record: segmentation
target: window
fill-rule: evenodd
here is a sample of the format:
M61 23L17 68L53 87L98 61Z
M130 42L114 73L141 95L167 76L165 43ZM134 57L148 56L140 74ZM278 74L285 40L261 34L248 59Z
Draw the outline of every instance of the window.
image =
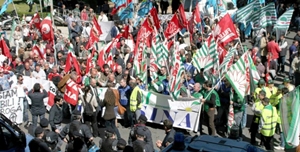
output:
M8 150L12 148L14 148L14 143L12 142L16 140L12 139L15 138L13 134L10 132L11 131L7 129L5 125L4 127L4 125L0 123L0 144L1 142L0 146L0 150Z

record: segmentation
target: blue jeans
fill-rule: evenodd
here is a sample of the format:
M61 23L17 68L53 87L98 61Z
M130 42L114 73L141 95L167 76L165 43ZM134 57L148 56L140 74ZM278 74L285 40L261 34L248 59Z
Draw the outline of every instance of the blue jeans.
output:
M247 103L245 103L245 107L242 120L242 125L241 123L242 128L245 128L247 124Z
M281 147L285 147L285 139L283 133L281 131L280 136L280 145Z
M278 66L277 71L284 72L286 71L284 70L285 64L285 56L280 56L278 60L278 65L277 63Z
M32 115L32 121L33 129L33 133L34 133L37 126L38 117L40 117L40 120L44 118L45 118L45 114L41 115Z
M114 129L115 133L116 133L117 139L121 139L121 135L120 135L119 131L115 125L115 120L117 118L113 118L115 119L108 120L105 121L105 126L108 127L112 127L110 128Z

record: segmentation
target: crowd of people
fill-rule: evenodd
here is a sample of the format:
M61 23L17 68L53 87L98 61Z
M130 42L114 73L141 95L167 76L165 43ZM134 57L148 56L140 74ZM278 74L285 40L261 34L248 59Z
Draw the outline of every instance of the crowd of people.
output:
M86 73L87 64L86 63L91 50L84 49L88 42L92 26L88 21L92 20L95 14L92 8L87 5L81 10L76 4L73 13L65 14L69 32L69 36L64 36L59 29L55 30L55 44L42 40L40 30L24 22L18 26L13 34L14 46L10 46L7 36L3 30L0 34L10 49L12 61L0 51L0 63L2 67L0 71L0 90L4 91L13 88L23 88L25 93L18 97L24 97L24 124L31 127L29 132L36 137L29 143L30 151L59 151L63 142L67 142L66 151L87 151L96 144L104 152L126 151L131 152L153 151L162 150L174 141L174 136L176 132L173 128L173 121L166 119L163 124L166 135L162 141L158 140L154 146L150 130L146 127L147 117L141 113L142 99L142 89L170 96L169 87L169 74L168 67L164 66L159 70L157 79L151 80L150 75L146 83L142 81L141 75L135 73L131 59L133 49L125 43L125 38L121 38L117 45L113 49L116 68L106 64L102 67L97 65L93 67ZM283 95L293 91L300 83L300 54L298 45L300 40L300 30L296 35L292 44L288 44L283 34L277 41L273 34L263 29L256 32L256 36L252 38L253 48L248 50L261 78L253 94L240 99L226 78L222 80L218 87L214 88L215 83L208 79L202 68L199 72L192 63L192 58L197 49L200 49L209 36L211 31L218 22L218 19L211 19L207 16L204 20L206 27L193 33L193 40L187 46L182 32L176 36L179 46L182 63L186 71L181 81L183 87L180 92L181 97L197 98L204 104L198 134L203 134L202 127L205 123L208 127L208 135L214 135L218 134L231 138L243 138L242 130L246 127L247 117L247 106L252 105L254 116L250 129L251 135L251 145L263 145L268 150L284 150L285 144L279 117L280 113L278 107ZM49 111L49 117L45 118L47 111L43 101L48 95L42 84L36 83L31 91L25 87L23 81L23 75L39 79L52 81L56 86L58 90L54 99L54 104ZM63 96L65 92L66 84L69 79L77 83L81 91L77 106L71 106L64 101ZM71 45L80 66L80 74L72 70L65 73L66 58ZM128 140L123 139L118 129L118 122L116 118L118 114L123 115L124 119L122 125L126 128L130 128ZM221 128L227 128L227 121L230 104L234 109L234 116L235 124L229 134ZM109 13L107 9L108 2L105 1L98 17L98 22L105 22L110 20ZM243 53L242 45L232 41L224 49L229 49L236 46L237 51L234 57L235 63ZM122 30L123 23L115 22L110 33L112 38L116 37ZM130 26L129 31L135 41L140 27L134 27L132 19L126 23ZM165 14L169 5L166 0L161 0L161 13ZM44 51L45 59L33 51L34 44ZM275 128L281 139L279 146L274 146L274 141ZM103 100L99 96L97 87L107 87ZM284 77L282 84L275 86L274 81L279 75ZM12 86L9 79L14 74L17 78L17 82ZM295 4L294 21L299 15L299 11ZM261 143L256 144L256 135L259 131ZM72 121L64 127L62 122L66 118ZM28 109L32 116L32 124L29 124ZM100 143L94 143L92 139L100 137ZM93 58L93 62L97 63L97 51ZM63 1L59 1L63 12L64 8ZM237 32L243 32L236 23ZM290 71L285 69L287 60ZM167 23L161 22L163 28L165 29ZM174 3L173 13L177 10ZM282 3L279 9L285 9ZM232 135L236 130L237 136ZM243 34L239 34L244 41ZM38 126L38 116L40 120Z

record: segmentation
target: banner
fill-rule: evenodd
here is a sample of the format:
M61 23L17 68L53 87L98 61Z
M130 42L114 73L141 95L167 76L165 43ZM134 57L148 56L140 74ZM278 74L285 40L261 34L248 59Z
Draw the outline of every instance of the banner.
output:
M173 126L179 128L190 130L198 130L199 125L196 120L200 118L198 114L199 111L201 107L200 101L196 99L179 98L177 101L173 101L171 97L169 96L164 95L156 93L149 92L147 91L143 91L143 96L142 100L143 104L142 109L142 114L143 114L148 118L148 122L150 122L160 124L166 119L173 121Z
M1 91L0 94L0 113L2 113L4 115L14 123L21 124L23 121L23 98L19 98L17 92L19 91L16 89L9 89L11 90Z
M113 21L109 21L107 22L98 22L101 28L102 34L101 33L100 38L99 40L101 41L108 42L112 40L111 33L110 35L112 27L114 26L114 22ZM120 30L119 32L121 32Z
M52 81L48 82L50 83L49 91L48 92L48 97L46 109L49 111L54 104L54 99L56 95L57 88Z
M283 96L282 99L282 101L280 103L280 115L282 126L282 128L286 142L287 143L291 146L295 146L294 147L299 145L300 123L300 110L299 112L300 104L300 99L299 95L300 91L300 87L298 87L288 94Z

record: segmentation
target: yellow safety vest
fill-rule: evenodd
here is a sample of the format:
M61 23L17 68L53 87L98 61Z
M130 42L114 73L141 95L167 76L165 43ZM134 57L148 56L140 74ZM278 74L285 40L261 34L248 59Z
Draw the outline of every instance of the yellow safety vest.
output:
M275 134L276 126L278 118L278 116L276 108L269 104L270 105L265 106L263 110L262 109L261 119L263 119L264 123L262 127L261 131L260 131L263 136L270 137L274 135Z
M141 102L138 106L137 103L138 105L137 96L139 92L141 96L141 93L139 87L140 86L136 86L133 90L130 97L130 111L135 112L137 109L138 108L140 109L142 105Z
M256 101L258 94L259 96L259 92L262 90L264 90L266 93L266 97L269 98L270 98L271 94L271 92L269 88L268 87L265 87L261 88L257 88L255 89L254 98Z
M261 110L261 112L264 108L264 105L259 101L260 102L257 102L256 101L255 106L257 110ZM259 117L255 119L254 122L255 123L259 123L259 122L261 115L257 114L254 114Z

